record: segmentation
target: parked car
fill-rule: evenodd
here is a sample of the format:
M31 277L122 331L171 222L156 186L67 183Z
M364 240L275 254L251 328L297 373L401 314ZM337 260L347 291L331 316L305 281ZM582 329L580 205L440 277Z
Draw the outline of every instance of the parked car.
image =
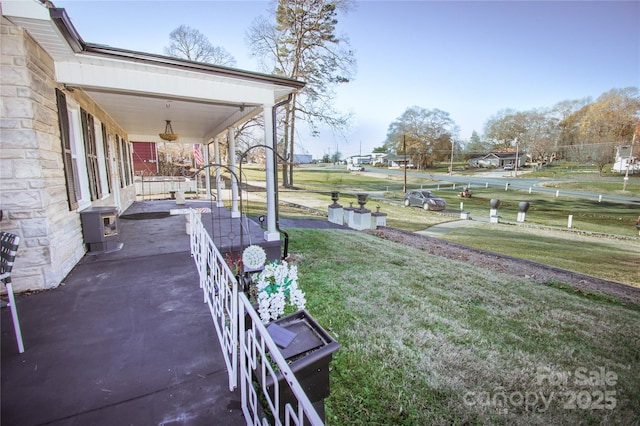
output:
M411 206L417 206L421 207L426 210L444 210L446 207L446 201L443 199L436 196L431 191L425 190L411 190L406 193L404 197L404 205L408 207Z
M364 166L363 166L359 164L350 164L347 166L347 170L350 171L363 171L365 170Z
M509 164L504 165L504 170L507 171L514 170L514 164L511 163Z

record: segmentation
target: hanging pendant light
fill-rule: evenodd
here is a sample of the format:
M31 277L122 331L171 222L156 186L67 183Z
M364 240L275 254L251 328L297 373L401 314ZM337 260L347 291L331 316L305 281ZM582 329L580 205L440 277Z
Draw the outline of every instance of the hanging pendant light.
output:
M173 141L178 139L179 135L173 132L173 131L170 120L166 120L165 132L159 134L159 137L164 140L169 141Z

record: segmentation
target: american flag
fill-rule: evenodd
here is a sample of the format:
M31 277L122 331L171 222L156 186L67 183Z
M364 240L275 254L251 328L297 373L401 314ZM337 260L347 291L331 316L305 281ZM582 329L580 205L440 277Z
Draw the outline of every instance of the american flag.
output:
M198 164L204 164L204 158L200 149L200 148L199 144L194 144L194 155L195 163Z

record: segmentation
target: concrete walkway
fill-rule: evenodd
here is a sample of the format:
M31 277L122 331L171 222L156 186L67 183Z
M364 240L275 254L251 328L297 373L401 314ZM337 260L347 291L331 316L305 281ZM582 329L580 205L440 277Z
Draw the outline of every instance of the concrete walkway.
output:
M447 234L453 231L461 228L470 227L474 227L474 220L465 220L461 219L448 222L441 223L430 227L424 230L414 232L426 236L438 237Z

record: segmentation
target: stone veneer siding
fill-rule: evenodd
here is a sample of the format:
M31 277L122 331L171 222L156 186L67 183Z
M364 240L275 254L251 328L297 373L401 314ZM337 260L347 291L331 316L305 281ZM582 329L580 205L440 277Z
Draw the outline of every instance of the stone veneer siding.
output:
M27 32L2 17L0 24L1 48L0 71L0 106L2 113L0 119L0 207L4 214L0 229L20 235L21 241L13 271L14 291L47 289L58 286L85 253L79 212L69 210L67 199L56 103L55 88L60 87L55 80L54 61ZM109 133L126 134L114 123L79 89L72 94L67 93L79 102L82 107L106 124ZM135 200L135 187L120 189L123 210ZM112 195L92 205L115 205Z

